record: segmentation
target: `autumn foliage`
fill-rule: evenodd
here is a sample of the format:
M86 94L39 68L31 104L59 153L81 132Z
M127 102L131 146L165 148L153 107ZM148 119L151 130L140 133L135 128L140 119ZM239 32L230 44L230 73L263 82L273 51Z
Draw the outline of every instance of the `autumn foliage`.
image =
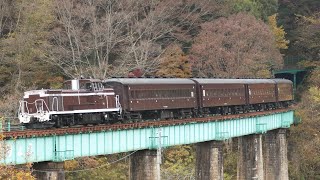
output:
M285 39L286 32L284 30L283 26L278 26L277 23L277 14L275 14L273 15L268 17L268 22L270 26L271 30L275 37L276 42L276 46L280 49L287 49L288 47L289 41Z
M228 18L220 18L215 21L202 24L202 30L198 37L196 38L191 50L192 58L192 67L198 76L212 77L216 77L220 76L225 77L270 77L270 71L275 68L277 69L282 67L282 57L278 49L274 46L275 42L274 37L267 25L250 15L243 13L229 16Z
M183 78L190 77L191 75L191 68L188 57L182 52L181 48L177 45L173 45L169 47L168 47L166 52L162 56L159 70L156 73L157 76L164 77L174 77Z
M0 179L17 180L34 180L36 179L32 176L31 165L32 164L27 164L19 167L11 166L6 166L2 164L0 164ZM5 142L1 133L0 134L0 161L2 161L5 157L7 154L9 150L8 147Z
M320 179L320 168L319 164L320 160L320 137L319 139L320 133L319 131L320 127L320 83L320 79L319 75L320 73L320 69L316 68L312 72L308 81L305 85L304 90L301 95L302 97L300 102L296 111L296 116L302 120L302 123L298 126L291 128L291 132L289 138L289 147L294 148L289 157L291 164L291 176L293 180L293 178L310 179Z

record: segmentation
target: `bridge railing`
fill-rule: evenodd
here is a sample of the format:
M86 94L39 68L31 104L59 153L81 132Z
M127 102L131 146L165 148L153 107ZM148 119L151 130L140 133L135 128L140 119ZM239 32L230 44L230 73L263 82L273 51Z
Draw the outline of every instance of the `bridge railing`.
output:
M0 117L0 132L4 132L5 131L10 132L11 130L11 120L3 117Z
M9 132L15 130L23 130L26 128L22 125L17 123L16 122L14 117L0 117L0 132Z

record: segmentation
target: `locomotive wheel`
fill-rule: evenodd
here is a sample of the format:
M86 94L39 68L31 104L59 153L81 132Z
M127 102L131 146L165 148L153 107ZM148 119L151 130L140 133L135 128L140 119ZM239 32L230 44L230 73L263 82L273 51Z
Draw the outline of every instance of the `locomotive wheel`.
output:
M62 127L62 122L61 118L58 117L56 120L55 127L59 128Z
M68 126L70 127L75 125L75 122L74 118L70 119L68 122Z

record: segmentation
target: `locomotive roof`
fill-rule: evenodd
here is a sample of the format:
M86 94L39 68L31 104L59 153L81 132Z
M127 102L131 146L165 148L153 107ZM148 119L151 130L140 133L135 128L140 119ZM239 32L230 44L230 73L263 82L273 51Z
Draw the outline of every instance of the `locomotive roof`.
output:
M201 84L245 84L262 83L271 84L275 84L275 82L271 79L218 79L200 78L191 78L194 80L200 83Z
M111 78L103 81L104 83L111 82L118 82L124 84L196 84L191 79L183 78Z
M80 82L101 82L101 80L99 79L69 79L71 80L66 80L65 83L67 82L71 82L73 80L78 80Z
M103 81L104 83L111 82L118 82L124 84L195 84L193 80L197 81L201 84L247 84L262 83L266 84L285 83L293 83L289 80L283 79L220 79L200 78L190 78L192 79L184 78L111 78Z

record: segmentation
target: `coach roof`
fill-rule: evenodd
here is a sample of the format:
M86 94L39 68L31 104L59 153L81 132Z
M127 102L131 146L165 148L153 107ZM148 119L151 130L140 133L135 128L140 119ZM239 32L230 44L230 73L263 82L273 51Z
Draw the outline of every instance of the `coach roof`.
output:
M285 83L292 84L293 82L289 80L285 79L272 79L277 83Z
M103 81L103 83L114 82L118 82L122 84L196 84L191 79L181 78L111 78Z
M218 79L200 78L191 78L196 81L200 84L253 84L260 83L271 84L275 84L275 82L271 79Z

